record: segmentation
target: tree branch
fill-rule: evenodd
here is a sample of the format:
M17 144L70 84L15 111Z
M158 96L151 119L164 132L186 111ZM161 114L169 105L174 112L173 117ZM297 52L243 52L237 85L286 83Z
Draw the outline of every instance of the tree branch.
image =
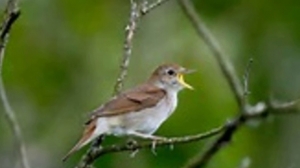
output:
M18 18L20 15L20 11L18 7L18 1L16 0L9 0L7 4L7 6L5 10L3 22L2 21L0 32L0 92L1 100L5 109L4 112L6 119L7 120L15 138L18 149L19 159L23 168L30 168L26 152L25 145L24 146L21 130L15 115L15 113L12 108L8 100L5 89L3 81L2 70L4 57L5 55L5 48L8 41L8 36L13 24Z
M235 72L233 65L228 61L226 56L221 50L218 42L213 36L208 29L205 24L197 13L197 12L190 0L178 0L179 3L182 9L191 22L200 37L201 37L211 50L213 54L216 59L219 66L223 74L227 80L232 91L239 106L240 107L242 107L243 97L243 91L242 86Z
M84 162L83 162L76 168L86 168L95 161L99 157L107 154L120 152L129 151L134 152L140 149L149 149L154 147L152 146L158 147L171 146L177 144L182 144L194 142L209 138L210 137L214 136L224 131L227 125L223 125L225 126L218 127L204 133L193 135L181 137L177 137L169 138L163 141L159 141L155 142L152 141L141 143L126 144L120 145L112 145L108 147L102 148L97 148L99 149L93 151L89 156L84 158Z
M119 94L122 89L125 78L126 78L131 55L132 55L133 41L139 22L143 16L144 16L150 12L164 3L168 1L169 0L157 0L150 4L148 4L148 1L144 1L141 5L134 1L136 0L131 0L131 7L129 20L127 25L125 28L125 39L123 47L123 56L122 61L120 67L120 72L116 81L114 88L114 94Z
M268 116L270 114L287 114L292 113L299 110L300 108L300 100L284 103L274 103L276 102L265 104L267 103L260 102L255 106L248 109L247 113L242 113L237 117L233 120L230 123L226 128L219 138L218 137L211 146L202 154L197 155L191 159L190 160L184 167L185 168L198 168L205 167L206 165L217 152L223 147L230 142L234 133L243 125L248 121L254 119L264 118Z
M168 1L170 0L157 0L152 3L149 4L147 0L145 0L143 5L141 9L141 14L144 15L148 13L154 9L158 7Z
M253 59L251 59L253 58L249 59L249 61L246 67L245 72L243 78L243 90L244 88L243 93L244 93L243 96L242 103L242 107L246 108L248 103L249 103L248 100L248 96L251 92L249 90L249 79L251 68L252 62L253 64ZM245 110L244 108L243 112Z
M120 94L118 93L122 90L123 84L123 83L127 75L128 65L129 67L130 58L132 54L133 40L141 15L138 4L133 0L131 0L131 8L129 21L125 29L125 39L123 49L123 57L122 62L120 68L120 72L115 85L114 90L114 94Z
M255 106L251 106L247 100L247 97L249 93L248 89L249 81L249 76L252 60L250 60L245 72L244 79L244 89L238 78L231 63L226 59L225 54L221 51L218 43L213 37L198 14L192 3L188 0L179 0L179 3L183 10L186 15L192 23L198 34L204 41L209 47L212 51L220 67L223 74L228 82L238 104L240 113L229 125L222 134L208 149L204 154L199 154L194 157L186 164L185 168L195 168L204 167L218 151L230 141L234 133L247 121L254 118L263 118L267 116L271 113L276 114L284 114L298 110L299 110L300 103L299 100L293 101L288 103L268 102L270 103L258 102Z

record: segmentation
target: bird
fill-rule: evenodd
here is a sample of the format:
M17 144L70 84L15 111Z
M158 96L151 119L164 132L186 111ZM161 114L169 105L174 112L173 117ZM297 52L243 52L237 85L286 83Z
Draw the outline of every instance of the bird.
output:
M161 65L156 68L148 79L143 83L133 88L120 93L102 105L91 113L89 118L85 124L82 136L78 142L65 156L62 160L65 161L69 158L69 156L100 136L104 135L123 136L128 136L157 141L166 139L163 137L153 135L165 120L169 118L176 108L178 103L177 95L183 88L193 89L193 87L184 81L184 75L194 71L185 68L175 63L167 63Z

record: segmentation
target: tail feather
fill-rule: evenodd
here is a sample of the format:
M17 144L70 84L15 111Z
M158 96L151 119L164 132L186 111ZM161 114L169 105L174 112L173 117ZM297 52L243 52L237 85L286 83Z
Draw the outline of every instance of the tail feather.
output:
M98 136L95 136L94 132L96 128L96 126L95 122L91 122L91 123L88 124L90 125L87 125L81 138L77 144L63 157L62 161L65 162L69 157L70 156L75 152L82 148L82 147L86 145L90 142L96 137Z

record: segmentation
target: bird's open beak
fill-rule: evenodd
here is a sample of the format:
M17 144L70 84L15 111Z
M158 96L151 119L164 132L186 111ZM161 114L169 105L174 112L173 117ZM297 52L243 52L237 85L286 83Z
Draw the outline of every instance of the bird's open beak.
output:
M194 89L191 85L187 84L184 80L183 74L186 74L196 72L193 70L184 70L182 73L178 74L177 78L180 84L186 88L193 90Z

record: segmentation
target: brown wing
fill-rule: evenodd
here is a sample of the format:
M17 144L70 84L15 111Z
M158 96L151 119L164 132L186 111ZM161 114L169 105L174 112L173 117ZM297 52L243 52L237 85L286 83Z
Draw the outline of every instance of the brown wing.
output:
M100 117L106 117L118 115L123 114L129 112L137 112L141 110L142 109L151 107L161 100L161 98L165 96L165 94L166 94L164 90L152 85L146 84L145 84L133 89L122 93L103 105L99 108L92 112L90 120L85 123L87 124L94 119Z

